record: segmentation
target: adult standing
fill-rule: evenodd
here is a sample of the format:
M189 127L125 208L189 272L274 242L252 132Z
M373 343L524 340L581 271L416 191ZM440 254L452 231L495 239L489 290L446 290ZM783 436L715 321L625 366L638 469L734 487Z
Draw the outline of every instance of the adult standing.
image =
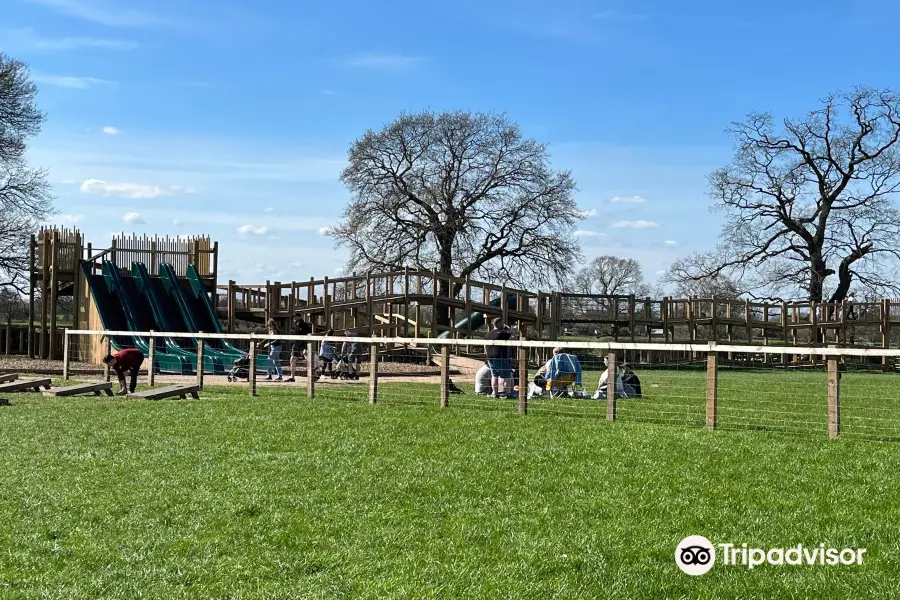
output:
M491 383L492 393L495 398L506 397L507 380L512 379L509 348L505 346L487 345L485 349L487 361L491 374ZM492 329L485 336L485 340L492 341L507 341L511 338L511 334L500 317L492 320Z

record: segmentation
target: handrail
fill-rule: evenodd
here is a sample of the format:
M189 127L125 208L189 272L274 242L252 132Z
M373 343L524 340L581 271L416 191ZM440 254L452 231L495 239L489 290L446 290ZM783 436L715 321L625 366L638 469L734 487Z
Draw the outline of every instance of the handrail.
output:
M768 346L709 343L655 343L633 342L584 342L515 340L503 341L471 339L336 336L276 334L238 334L216 333L163 332L151 331L145 332L102 330L81 330L67 329L64 335L101 335L109 337L124 336L138 336L148 338L221 339L258 341L277 339L287 341L323 341L374 344L430 345L435 346L498 346L551 349L558 347L566 348L617 351L670 351L707 353L711 352L728 353L834 356L900 357L900 349L779 346Z

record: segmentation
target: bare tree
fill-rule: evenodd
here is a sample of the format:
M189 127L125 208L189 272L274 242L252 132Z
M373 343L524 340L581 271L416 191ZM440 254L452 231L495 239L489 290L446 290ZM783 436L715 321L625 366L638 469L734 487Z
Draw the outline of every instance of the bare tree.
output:
M663 278L664 282L674 284L674 297L685 298L693 297L704 298L718 297L723 298L737 298L743 295L738 285L732 280L723 274L696 279L686 276L693 269L697 268L697 264L684 259L679 259L672 264Z
M642 268L638 260L621 258L610 255L602 255L594 258L590 262L577 272L573 279L572 286L577 293L603 295L628 295L645 296L652 293L652 288L644 280Z
M776 297L801 291L811 300L822 301L828 292L832 301L844 300L855 283L865 289L899 292L900 284L896 276L899 255L900 213L893 202L900 182L900 95L892 91L858 88L850 93L830 95L820 107L799 120L785 119L778 127L770 113L753 114L729 130L737 144L733 162L710 176L711 195L718 201L715 207L726 215L721 244L716 252L695 255L682 262L681 280L700 280L725 275L737 281L750 295Z
M352 145L342 179L353 197L340 222L330 233L338 245L350 249L348 272L395 268L402 265L424 270L434 269L460 277L470 276L522 285L526 282L562 280L581 253L572 232L582 217L573 197L575 184L569 172L551 169L546 145L524 138L518 126L502 116L464 112L430 113L405 114L379 131L368 131ZM445 282L440 292L445 295L457 295L461 286L451 291ZM439 322L446 322L446 315L438 315Z
M38 133L44 116L37 108L35 102L37 87L30 81L27 67L22 63L0 52L0 287L9 286L23 293L25 289L27 264L27 252L29 236L52 211L52 199L45 171L29 169L24 160L27 139Z

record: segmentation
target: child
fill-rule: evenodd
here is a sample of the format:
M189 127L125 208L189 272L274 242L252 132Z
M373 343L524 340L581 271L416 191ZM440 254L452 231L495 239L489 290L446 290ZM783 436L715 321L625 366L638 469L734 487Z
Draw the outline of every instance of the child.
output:
M326 368L329 376L333 375L334 347L330 341L326 340L320 345L319 355L322 362L322 371L324 375ZM333 329L329 329L326 333L326 337L330 337L334 335Z
M269 348L266 366L267 370L267 375L266 380L273 380L273 371L276 376L275 381L283 381L283 376L280 364L281 360L281 354L282 344L280 339L273 339L262 344ZM275 323L274 319L269 319L267 326L269 335L276 335L279 333Z
M630 398L641 398L642 396L641 382L637 375L633 371L631 366L628 362L621 365L622 373L622 390L625 397Z

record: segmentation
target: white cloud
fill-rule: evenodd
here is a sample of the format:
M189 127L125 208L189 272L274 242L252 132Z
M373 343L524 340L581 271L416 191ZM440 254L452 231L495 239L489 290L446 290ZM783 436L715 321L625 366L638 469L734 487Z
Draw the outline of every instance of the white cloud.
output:
M601 234L598 232L586 230L578 230L573 234L577 237L599 237Z
M664 275L668 272L665 270L659 270L654 273L657 275Z
M123 6L113 6L92 0L30 0L30 2L54 8L63 13L88 21L111 27L146 27L165 24L169 21L156 15L132 9L128 9Z
M170 192L157 186L123 182L109 182L97 179L88 179L83 182L80 188L81 193L105 196L112 196L133 199L150 199L170 195Z
M173 226L177 227L181 225L181 221L179 219L175 218L173 218L172 221Z
M273 240L280 240L281 238L280 236L270 235L266 237L266 239Z
M73 226L83 221L85 215L81 214L61 214L55 216L48 220L49 223L67 226Z
M590 219L594 217L599 213L596 209L590 209L588 210L580 211L580 215L582 219Z
M610 203L633 204L641 204L646 203L646 199L640 196L635 195L633 196L616 196L610 199Z
M45 38L36 33L33 29L26 28L0 31L0 35L4 40L4 45L8 48L20 48L38 51L72 51L82 49L122 50L130 50L139 46L133 41L114 39L107 39L82 37Z
M678 242L673 240L667 240L663 243L667 246L672 247L676 247L678 246Z
M117 135L121 133L121 130L113 126L105 126L102 130L103 133L109 135Z
M304 264L299 262L295 262L293 263L289 263L289 265L288 266L292 268L301 268L305 265Z
M325 236L329 235L332 231L331 227L326 226L318 229L318 234L321 235Z
M268 213L270 213L274 211L274 208L272 207L266 207L263 212Z
M124 223L131 224L142 224L147 223L138 212L128 212L123 215L122 219Z
M614 224L613 227L620 228L633 228L637 229L652 228L656 228L660 227L660 224L656 222L644 220L636 220L634 221L620 221Z
M409 68L428 60L424 57L407 55L394 53L363 53L350 58L346 62L347 66L363 68L388 70Z
M78 89L87 89L99 85L114 85L115 82L93 77L71 76L53 75L49 74L33 73L32 78L36 83L59 87Z
M268 231L268 227L262 226L255 226L251 224L246 224L237 228L238 233L242 234L265 235Z

